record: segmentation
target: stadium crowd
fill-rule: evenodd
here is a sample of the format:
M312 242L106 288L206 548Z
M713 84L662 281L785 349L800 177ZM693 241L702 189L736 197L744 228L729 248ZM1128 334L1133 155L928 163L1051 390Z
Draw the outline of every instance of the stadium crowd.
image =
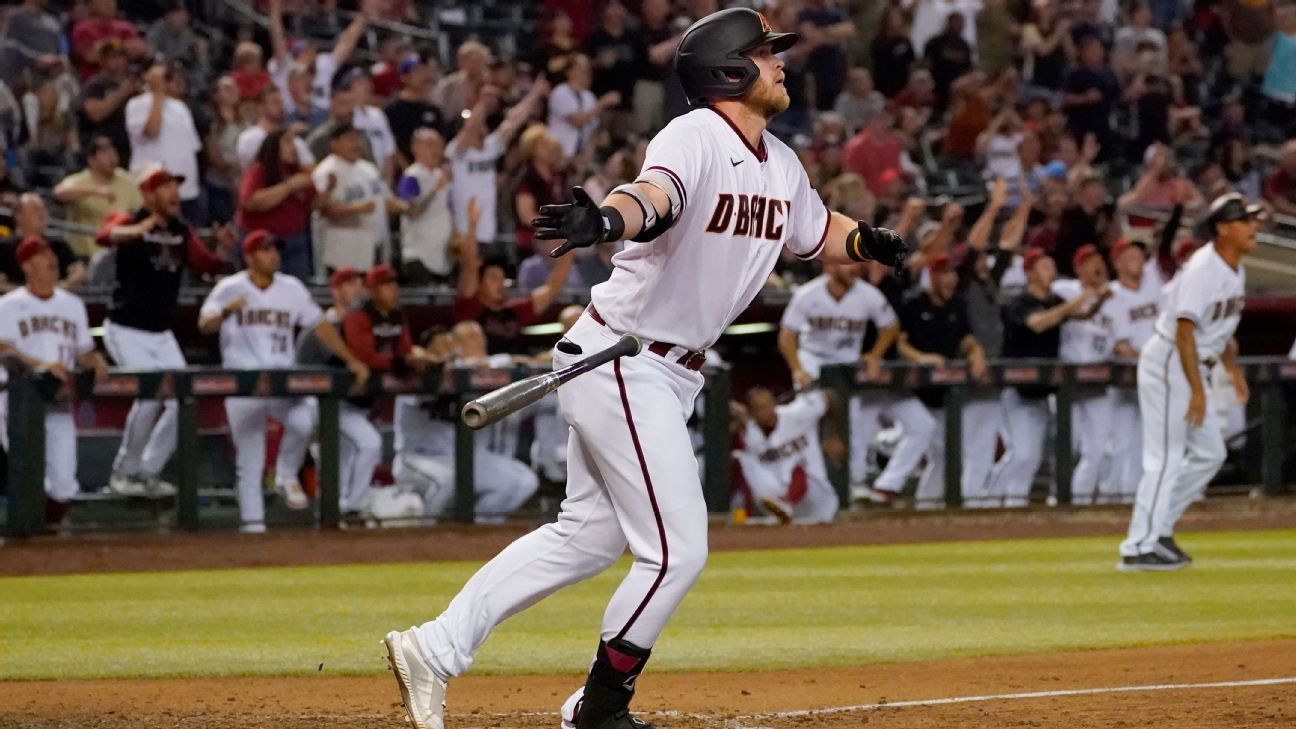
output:
M650 135L688 107L670 69L674 47L689 22L724 5L714 0L548 1L532 36L459 27L454 48L415 41L392 21L425 28L443 8L405 0L260 0L251 21L226 3L82 0L64 10L44 0L6 7L0 41L0 291L23 286L27 263L46 248L57 258L59 287L113 289L107 349L117 364L137 368L182 367L184 358L115 351L111 332L169 336L178 282L218 278L246 268L268 233L277 247L279 272L331 290L330 319L374 372L426 360L528 357L522 328L554 318L558 293L578 293L608 278L617 246L600 246L552 261L553 241L536 240L529 224L541 206L565 201L578 183L596 200L638 174ZM830 208L902 233L915 251L901 271L872 266L826 271L788 255L767 284L772 289L828 288L836 298L862 287L881 293L875 311L842 314L864 339L846 361L898 358L929 364L1032 356L1082 362L1134 356L1141 342L1103 312L1125 289L1154 302L1161 286L1210 234L1207 208L1229 192L1263 201L1277 215L1296 215L1296 4L1271 0L975 0L848 3L834 0L757 3L775 28L799 31L803 40L782 57L791 104L768 128L793 147ZM918 392L852 409L851 476L862 498L891 502L924 459L918 502L934 504L941 480L940 393ZM1000 426L965 429L964 454L963 491L969 505L1024 505L1041 462L1049 392L1013 388L965 406L965 416ZM131 496L173 494L159 475L174 445L174 405L140 404L133 409L111 486ZM1128 499L1137 481L1128 436L1094 427L1081 439L1077 494L1091 501ZM431 332L409 332L395 303L375 306L362 292L388 286L455 288L454 318ZM397 471L441 484L449 446L423 454L400 434L402 417L447 420L434 403L397 403ZM163 289L140 292L146 264L122 244L166 231L187 249ZM798 354L822 318L789 307L779 345L799 386L815 379ZM478 505L484 517L512 508L537 490L535 470L509 463L492 472L512 493ZM1077 402L1077 418L1097 424L1135 406L1126 394L1102 392ZM865 458L878 423L899 423L902 433L886 469L876 475ZM808 488L803 484L747 502L791 520ZM737 412L741 424L777 421L777 407L758 391ZM277 482L286 502L304 503L294 472ZM492 453L516 461L516 438L490 438ZM559 481L555 465L535 456L530 466ZM436 440L443 430L423 422L405 426ZM1067 351L1068 327L1093 346ZM372 341L384 321L397 329L380 347ZM996 438L1019 455L994 461ZM344 485L344 500L358 511L364 498ZM349 324L351 310L368 311L366 324ZM827 400L801 408L823 415Z

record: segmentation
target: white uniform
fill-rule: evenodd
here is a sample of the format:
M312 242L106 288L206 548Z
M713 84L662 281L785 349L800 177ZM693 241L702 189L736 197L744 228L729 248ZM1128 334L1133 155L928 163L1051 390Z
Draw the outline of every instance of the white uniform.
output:
M1163 311L1156 321L1155 335L1141 351L1138 369L1139 403L1143 427L1143 471L1126 540L1119 546L1122 557L1152 553L1159 538L1173 535L1174 525L1190 504L1201 496L1227 456L1221 423L1213 404L1210 387L1205 387L1206 403L1204 424L1194 428L1184 418L1191 393L1174 341L1179 319L1193 322L1201 376L1205 385L1209 370L1208 362L1218 361L1235 332L1244 303L1245 270L1231 268L1210 244L1195 252L1174 280Z
M425 657L438 674L452 678L468 670L483 641L498 623L555 591L603 572L629 548L635 560L602 617L602 637L649 649L700 573L707 556L707 511L686 425L703 382L684 350L702 351L712 344L761 289L785 246L800 257L816 257L826 244L829 216L794 152L766 131L755 150L718 111L705 107L676 118L649 144L641 176L665 187L682 202L673 226L651 242L630 242L614 258L611 278L592 290L593 305L604 325L588 311L564 337L571 345L553 350L556 369L614 344L625 331L675 346L662 357L646 349L638 357L619 359L559 389L560 410L570 427L567 495L557 520L514 542L476 574L438 619L414 630Z
M389 234L388 212L386 206L387 189L378 168L363 158L351 163L335 155L329 155L312 171L312 178L318 193L324 194L328 188L330 175L336 175L337 184L331 195L338 201L349 203L374 202L374 210L367 214L353 216L345 220L327 220L320 214L317 228L320 234L318 244L322 251L321 259L325 266L335 269L347 267L366 270L374 264L377 251L386 246Z
M767 433L753 420L748 422L743 436L743 448L732 453L742 476L757 504L767 499L776 499L793 507L792 515L795 521L807 523L829 523L835 516L840 500L828 479L818 432L820 422L827 411L828 401L827 394L819 389L799 394L790 402L776 407L777 422L773 430Z
M477 228L477 241L482 244L489 244L495 241L497 234L497 162L504 153L504 146L496 134L486 134L482 148L473 148L460 145L458 140L453 140L447 145L446 156L451 165L452 176L451 199L456 231L466 231L468 227L468 209L470 200L475 200L480 212L480 217Z
M897 322L896 314L884 295L869 283L857 280L849 291L839 300L828 291L828 276L820 276L797 289L784 312L780 326L798 334L798 359L805 371L817 379L822 365L858 363L868 321L881 331ZM926 407L912 394L896 391L872 389L850 398L850 479L853 484L866 480L869 447L879 427L879 418L884 415L900 423L903 435L886 467L874 482L874 488L898 493L903 490L906 479L918 465L929 446L936 424Z
M1110 422L1112 449L1109 502L1132 503L1142 472L1142 429L1139 420L1137 388L1112 386L1109 390L1112 407ZM1141 352L1154 335L1154 326L1165 300L1158 275L1154 276L1145 271L1138 290L1132 290L1117 282L1112 283L1113 296L1105 303L1104 308L1109 309L1113 320L1113 345L1125 341L1137 352Z
M443 514L452 502L455 492L454 423L443 417L434 416L427 407L430 398L402 394L395 399L395 444L396 456L393 473L398 485L410 488L423 495L425 515L436 516ZM515 457L520 416L514 414L474 436L474 520L479 523L498 523L532 497L539 485L538 477L527 465Z
M416 260L421 262L431 273L448 276L452 271L449 249L454 228L449 205L450 189L445 183L447 172L442 168L430 169L419 163L414 163L405 169L404 175L418 181L419 195L408 201L412 207L426 205L416 214L401 215L402 259L407 262Z
M78 357L94 349L89 330L86 308L81 299L61 288L55 288L52 296L44 299L36 296L25 286L14 290L0 298L0 341L10 345L26 356L46 362L59 362L70 372L74 369ZM62 502L68 501L81 489L77 480L77 447L75 425L71 412L66 406L48 405L45 420L45 492L51 500ZM0 445L8 451L7 432L7 394L0 392Z
M1111 445L1111 401L1106 387L1081 385L1074 388L1071 412L1073 435L1072 442L1079 454L1072 476L1072 500L1074 504L1087 505L1106 500L1106 493L1113 487L1100 484L1100 473ZM1069 318L1060 325L1059 359L1066 364L1092 364L1110 361L1114 339L1114 322L1109 299L1089 318ZM1066 300L1071 300L1085 293L1078 279L1055 281L1052 287L1053 293Z
M302 283L294 277L276 272L269 287L263 289L253 283L246 271L222 279L211 291L200 309L200 316L217 315L233 301L243 298L243 308L225 318L220 327L220 343L223 366L230 369L282 369L294 366L295 328L313 329L323 318L323 313ZM230 433L236 449L236 491L243 525L264 524L262 488L265 460L266 420L273 417L283 425L283 434L275 470L277 482L286 483L295 481L314 425L311 405L307 397L227 397L224 402Z

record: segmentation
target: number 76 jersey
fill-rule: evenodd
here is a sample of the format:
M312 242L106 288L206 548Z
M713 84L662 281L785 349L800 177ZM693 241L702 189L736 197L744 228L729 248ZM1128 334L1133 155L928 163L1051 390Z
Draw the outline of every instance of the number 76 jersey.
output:
M217 315L233 302L241 298L244 302L242 308L224 319L220 331L220 342L223 366L234 369L290 368L294 363L294 332L296 327L312 329L323 319L323 312L300 281L292 276L276 273L270 286L263 289L254 284L245 271L222 279L212 290L201 307L200 316Z

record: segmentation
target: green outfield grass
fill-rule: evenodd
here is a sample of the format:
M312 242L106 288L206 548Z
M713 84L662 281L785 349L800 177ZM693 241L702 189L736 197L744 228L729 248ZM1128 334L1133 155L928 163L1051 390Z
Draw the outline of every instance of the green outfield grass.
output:
M1296 530L1189 534L1180 542L1197 556L1197 565L1178 573L1126 575L1114 571L1116 541L1111 538L1028 540L718 553L668 629L653 660L653 670L757 670L1172 643L1296 637ZM385 631L433 618L474 570L476 563L404 564L116 574L0 579L0 679L150 676L274 675L315 673L376 674L386 669L379 642ZM580 673L594 649L602 608L629 563L624 562L597 579L562 592L505 624L486 644L474 671L484 673Z

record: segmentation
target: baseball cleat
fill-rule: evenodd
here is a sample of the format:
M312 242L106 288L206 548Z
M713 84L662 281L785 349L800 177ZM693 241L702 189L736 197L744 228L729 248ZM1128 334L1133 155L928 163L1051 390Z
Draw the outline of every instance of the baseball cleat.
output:
M295 480L287 483L277 483L275 488L276 492L287 506L291 509L300 510L308 508L310 504L309 498L305 493L300 483Z
M262 522L245 522L240 525L239 532L245 534L266 534L266 525Z
M162 498L170 498L176 496L178 492L177 487L173 484L155 476L147 478L145 482L146 494L151 498L161 499Z
M383 641L387 649L389 666L395 675L407 715L416 729L444 729L445 696L447 685L446 680L439 677L423 657L411 628L407 631L390 631Z
M1189 562L1168 558L1156 552L1151 552L1133 556L1123 556L1116 566L1118 571L1126 572L1174 571L1188 566Z
M133 497L140 497L148 495L148 485L144 480L123 474L113 473L108 483L108 490L112 493L120 496Z
M892 504L899 500L900 494L897 492L884 489L878 489L866 486L860 487L859 496L856 497L858 501L866 501L876 504L887 505Z
M593 729L656 729L653 725L631 714L628 709L622 709L621 711L601 723Z
M763 509L776 518L781 525L787 525L791 523L793 518L793 507L781 498L769 496L764 496L760 498L760 503Z
M1177 544L1172 536L1159 537L1156 547L1157 551L1165 557L1187 563L1193 562L1192 557L1182 550Z

